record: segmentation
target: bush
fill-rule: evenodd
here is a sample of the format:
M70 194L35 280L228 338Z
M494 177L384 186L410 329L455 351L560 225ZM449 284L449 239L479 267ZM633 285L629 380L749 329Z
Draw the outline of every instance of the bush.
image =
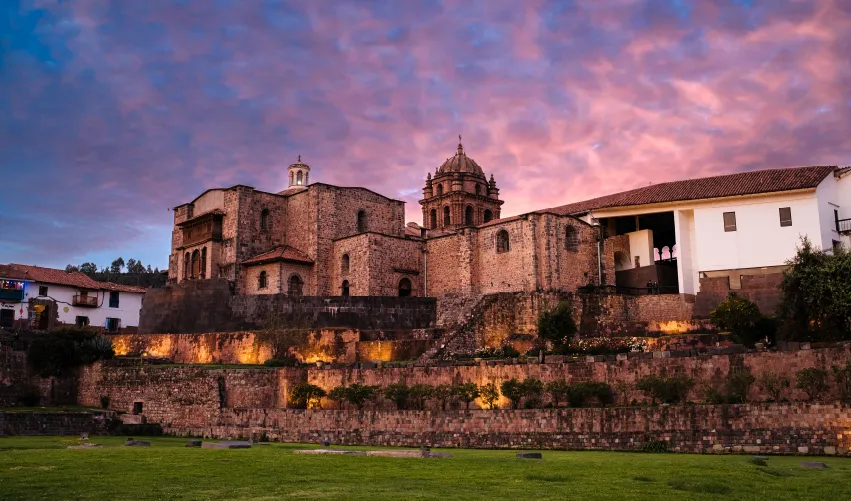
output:
M668 442L663 440L648 440L643 446L641 450L642 452L651 453L668 453Z
M694 380L684 375L677 375L667 378L655 375L649 375L643 377L637 381L636 388L644 393L651 398L651 402L654 406L658 401L665 403L677 403L686 400L689 392L694 385Z
M728 374L726 384L726 400L730 403L746 403L750 389L755 382L755 378L748 368L744 369L732 371Z
M544 385L541 380L533 377L527 377L521 384L522 388L525 408L539 408L542 402L542 398L544 391Z
M108 409L111 401L111 399L109 396L103 395L104 396L100 396L100 405L102 409Z
M764 330L769 329L768 324L756 305L747 299L739 296L734 293L730 293L729 297L720 303L710 314L710 320L719 330L731 332L738 342L752 347L755 343L761 339L760 335ZM760 327L756 328L759 323Z
M314 407L320 407L321 399L327 395L325 391L318 386L303 382L295 384L290 393L290 402L294 404L296 408L305 409L310 408L312 403Z
M709 404L716 405L725 403L726 399L724 394L711 382L702 382L702 390L704 401Z
M840 400L847 402L851 400L851 362L847 362L845 367L833 366L832 368L835 384L836 382Z
M499 348L486 347L475 352L474 357L487 359L494 358L500 359L509 358L516 358L520 356L520 353L510 345L506 345Z
M264 365L268 367L298 367L300 364L297 358L294 354L290 353L282 353L276 358L272 358L264 361Z
M567 385L565 396L568 406L575 408L591 405L592 401L601 407L605 407L614 403L615 396L611 386L606 383L600 382L578 382Z
M541 340L551 342L557 349L564 345L568 339L572 338L577 333L577 326L573 319L570 305L566 302L561 302L552 310L542 312L538 319L538 335Z
M415 384L410 389L410 399L414 409L421 410L425 409L425 402L434 395L434 386L423 384Z
M398 410L404 410L408 408L409 401L411 392L409 387L404 383L395 383L389 385L384 388L383 393L386 398L394 402Z
M558 408L563 400L564 402L569 385L564 381L553 381L546 384L545 389L548 394L553 405L553 407Z
M758 387L769 396L769 399L774 402L780 402L783 398L783 392L791 386L789 377L785 374L766 371L761 374L757 380Z
M353 405L358 409L362 409L366 402L372 400L378 396L381 387L368 385L353 384L346 388L345 395L346 401Z
M114 354L111 341L107 338L100 336L97 331L87 328L66 327L35 336L27 351L27 359L29 364L38 375L42 377L61 376L65 375L78 366L92 363L98 360L112 358Z
M464 383L462 384L454 385L452 388L452 395L465 404L465 409L469 409L470 403L480 396L480 388L474 383ZM483 400L486 404L488 403L482 395ZM498 393L496 398L498 400Z
M453 391L453 387L449 385L442 384L434 387L432 395L434 399L440 403L441 410L446 411L447 409L447 405L454 395Z
M796 387L801 390L805 391L808 395L810 400L819 400L829 390L828 381L828 372L820 368L808 368L797 372L796 377L797 382Z
M499 399L500 395L499 391L494 383L492 382L479 387L479 393L482 400L488 407L490 409L494 409L496 403Z
M512 409L517 409L524 395L524 389L522 384L517 378L512 378L505 381L501 384L500 388L502 395L509 400Z
M339 409L342 409L343 402L347 401L347 388L344 386L337 386L331 390L328 394L328 398L333 401L336 402Z
M590 338L574 338L560 348L560 353L567 355L586 355L590 356L599 355L610 355L622 353L637 352L643 351L645 342L639 338L621 337L592 337Z

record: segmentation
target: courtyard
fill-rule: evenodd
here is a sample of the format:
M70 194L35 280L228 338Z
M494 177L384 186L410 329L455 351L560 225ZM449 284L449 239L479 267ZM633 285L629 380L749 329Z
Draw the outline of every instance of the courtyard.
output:
M764 466L753 463L750 455L697 455L597 452L543 451L543 460L517 460L514 450L479 450L445 449L453 457L446 459L393 458L389 457L296 455L293 450L319 447L315 444L256 444L249 449L213 450L185 447L186 439L169 437L139 439L152 442L150 447L125 447L123 437L92 437L89 442L102 445L101 449L69 450L67 446L80 444L79 437L9 437L0 439L0 500L72 499L168 500L379 499L708 499L851 499L851 485L848 481L851 464L850 459L795 456L769 456ZM828 469L805 469L799 464L803 461L825 462Z

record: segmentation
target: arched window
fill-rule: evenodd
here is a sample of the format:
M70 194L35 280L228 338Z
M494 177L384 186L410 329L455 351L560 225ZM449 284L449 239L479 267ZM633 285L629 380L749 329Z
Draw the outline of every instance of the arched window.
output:
M269 229L269 210L264 208L261 212L260 219L260 228L261 230L265 230Z
M438 184L437 187L437 192L438 196L443 195L444 191L443 186L442 184Z
M572 226L567 226L565 230L565 247L567 251L572 252L578 252L579 248L579 236L577 230Z
M198 278L200 274L201 266L200 254L197 249L192 252L191 259L191 278Z
M476 195L480 195L481 193L481 185L478 184L478 182L475 186L475 193Z
M411 296L412 286L411 281L407 278L402 278L399 283L398 288L398 293L399 297L407 297Z
M203 279L206 275L207 261L207 248L203 247L201 251L200 266L200 270L199 277Z
M367 231L367 227L366 214L365 210L359 210L357 214L357 229L358 233L362 233Z
M446 226L450 226L451 224L450 210L449 206L445 206L443 209L443 225Z
M509 252L510 248L509 233L505 230L500 230L496 236L496 249L497 253L502 253Z
M349 281L345 279L342 283L341 291L341 295L344 296L348 297L350 294L350 288Z
M467 206L465 210L465 224L468 226L473 226L474 224L474 210L472 206Z
M484 212L484 223L490 222L493 218L493 214L491 210L487 208Z
M294 183L294 172L290 171L290 185L292 186Z
M346 275L349 271L350 265L350 258L348 254L343 254L342 258L341 259L341 273Z
M302 279L298 275L294 274L290 278L288 282L288 294L291 296L301 296L303 292L303 287L304 283Z
M437 210L435 209L431 209L430 216L430 229L436 229L437 227Z
M261 271L258 278L258 289L264 289L266 288L268 283L267 280L267 272L265 271Z
M190 264L190 253L186 251L184 258L184 263L183 276L184 280L189 278L190 276L191 265Z
M303 185L303 175L302 171L297 171L296 178L296 184L299 185Z

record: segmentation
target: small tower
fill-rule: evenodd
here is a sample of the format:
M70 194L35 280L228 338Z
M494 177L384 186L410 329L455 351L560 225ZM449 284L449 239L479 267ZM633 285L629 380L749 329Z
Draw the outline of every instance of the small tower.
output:
M288 169L289 177L289 187L294 187L307 186L309 183L309 179L310 167L301 161L301 155L298 155L298 159L296 163L291 164Z

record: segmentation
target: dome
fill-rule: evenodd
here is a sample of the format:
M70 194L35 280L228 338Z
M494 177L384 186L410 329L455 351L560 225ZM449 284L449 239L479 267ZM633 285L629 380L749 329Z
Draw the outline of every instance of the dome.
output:
M310 167L301 161L301 155L299 155L297 161L288 167L289 175L289 187L300 186L305 186L309 184L309 179Z
M437 174L438 175L448 174L457 172L460 173L469 173L484 178L486 177L481 167L471 158L465 154L459 137L459 142L456 155L446 160L439 168Z

